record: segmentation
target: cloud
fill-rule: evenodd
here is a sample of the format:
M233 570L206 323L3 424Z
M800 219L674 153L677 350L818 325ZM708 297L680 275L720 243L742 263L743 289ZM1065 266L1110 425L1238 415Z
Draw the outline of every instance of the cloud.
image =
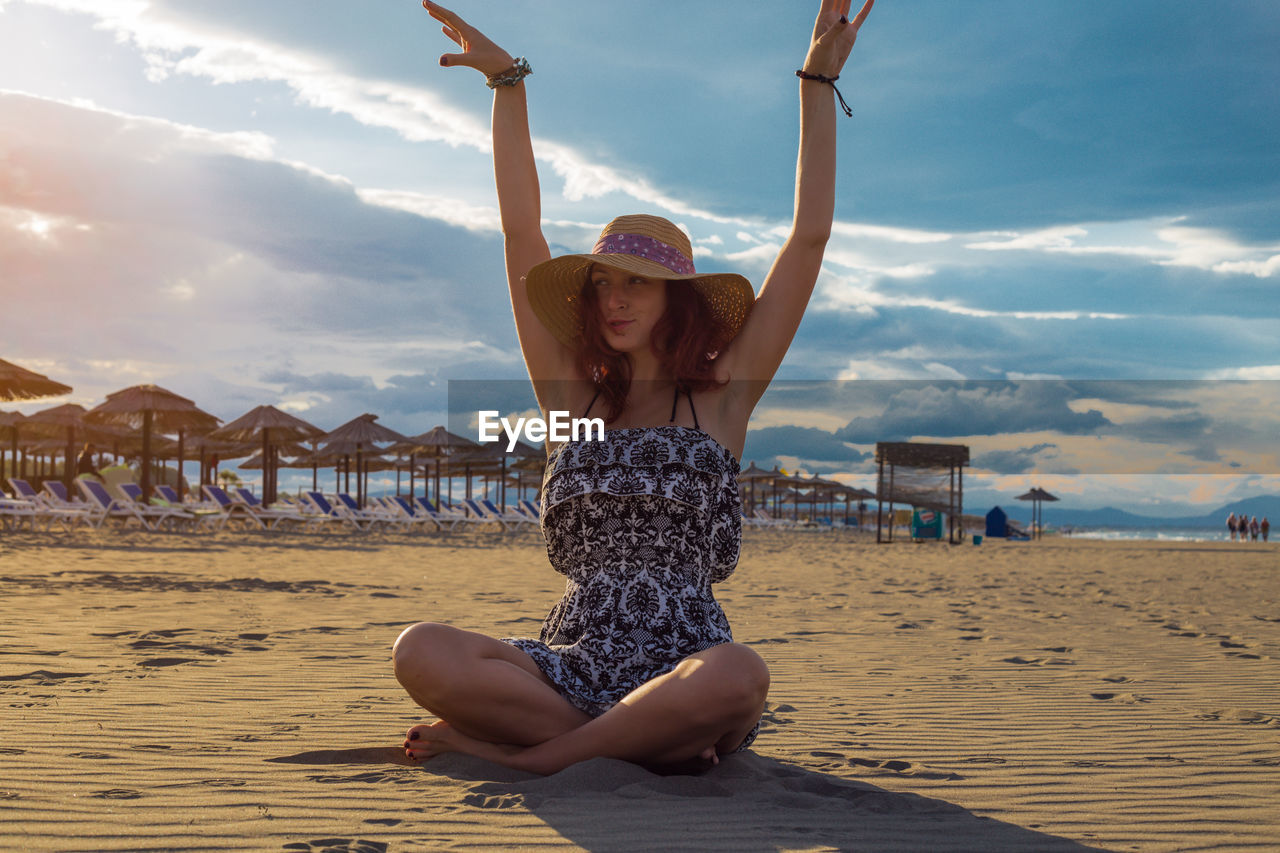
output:
M263 374L251 365L294 365L296 375L350 373L353 365L377 383L405 369L442 371L483 358L489 364L519 371L514 328L493 318L509 318L499 235L400 209L400 200L362 195L348 180L294 163L271 159L272 142L258 134L220 134L164 121L0 91L0 135L7 143L0 161L0 261L27 320L7 341L16 350L85 352L100 361L134 363L137 382L170 378L202 386L201 373L212 370L245 377ZM69 371L86 403L117 386L110 372L77 367L74 358L62 358L58 368ZM277 393L259 378L248 393ZM471 217L464 206L454 223ZM332 399L354 396L353 388Z
M846 467L851 463L862 462L870 458L869 454L850 446L828 431L810 427L792 426L779 426L749 429L744 450L744 459L762 460L766 467L782 457L797 458L812 463Z
M1047 451L1058 450L1058 445L1051 443L1040 443L1031 446L1009 450L990 450L974 456L971 463L974 467L991 471L997 474L1020 474L1042 469L1042 461L1039 457Z
M1068 405L1074 396L1070 386L1063 383L1038 381L1015 383L886 383L888 399L883 411L877 415L856 417L835 433L838 439L858 444L882 441L904 441L920 436L940 437L992 435L1050 430L1067 434L1091 434L1110 423L1096 410L1074 412Z

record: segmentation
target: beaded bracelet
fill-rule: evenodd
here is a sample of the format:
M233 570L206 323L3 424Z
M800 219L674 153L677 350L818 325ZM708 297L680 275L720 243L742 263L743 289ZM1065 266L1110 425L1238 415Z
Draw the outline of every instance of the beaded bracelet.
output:
M827 84L831 86L837 97L841 107L847 117L852 117L852 111L845 101L835 84L839 78L839 74L834 77L828 77L824 75L811 73L800 70L796 70L796 76L804 80L809 80Z
M487 76L487 86L491 89L495 89L501 86L514 86L532 73L532 68L524 57L519 57L514 60L512 68L502 74Z

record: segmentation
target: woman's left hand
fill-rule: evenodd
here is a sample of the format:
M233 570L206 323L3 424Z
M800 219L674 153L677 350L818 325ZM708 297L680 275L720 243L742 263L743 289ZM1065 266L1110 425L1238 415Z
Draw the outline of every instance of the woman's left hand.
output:
M822 0L822 5L816 21L812 41L803 68L806 72L834 78L839 75L854 45L859 30L876 0L866 0L860 11L851 21L848 17L852 0Z

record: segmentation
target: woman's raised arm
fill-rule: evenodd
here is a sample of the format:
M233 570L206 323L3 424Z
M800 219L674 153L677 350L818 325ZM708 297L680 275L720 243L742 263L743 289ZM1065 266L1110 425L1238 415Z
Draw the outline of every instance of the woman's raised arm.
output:
M531 267L551 257L541 226L540 189L529 128L525 85L518 78L513 85L495 85L492 119L494 170L504 242L507 274L517 330L526 365L537 386L539 380L568 379L574 374L572 353L554 337L534 315L525 290L525 276ZM423 7L443 25L443 33L462 48L462 53L444 54L439 61L445 67L463 66L476 69L492 80L516 69L512 56L453 12L429 0L424 0Z
M734 396L748 415L778 368L803 317L819 273L834 214L836 163L836 113L834 85L813 77L838 78L855 42L859 30L875 0L867 0L852 21L848 17L852 0L823 0L807 56L801 69L806 76L800 80L800 139L792 230L764 282L751 315L723 357L724 369L733 380L744 380L751 393Z

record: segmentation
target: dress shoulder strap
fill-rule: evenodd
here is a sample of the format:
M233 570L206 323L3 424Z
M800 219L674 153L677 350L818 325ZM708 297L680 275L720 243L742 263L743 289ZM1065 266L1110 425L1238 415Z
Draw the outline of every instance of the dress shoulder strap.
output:
M700 427L694 406L691 392L686 390L686 396L689 402L691 412L694 422L694 428L700 430ZM679 388L677 387L673 395L673 402L671 414L669 419L669 423L674 423L679 397Z
M600 390L597 389L591 400L585 410L582 417L586 418L594 404L597 400L600 394Z

